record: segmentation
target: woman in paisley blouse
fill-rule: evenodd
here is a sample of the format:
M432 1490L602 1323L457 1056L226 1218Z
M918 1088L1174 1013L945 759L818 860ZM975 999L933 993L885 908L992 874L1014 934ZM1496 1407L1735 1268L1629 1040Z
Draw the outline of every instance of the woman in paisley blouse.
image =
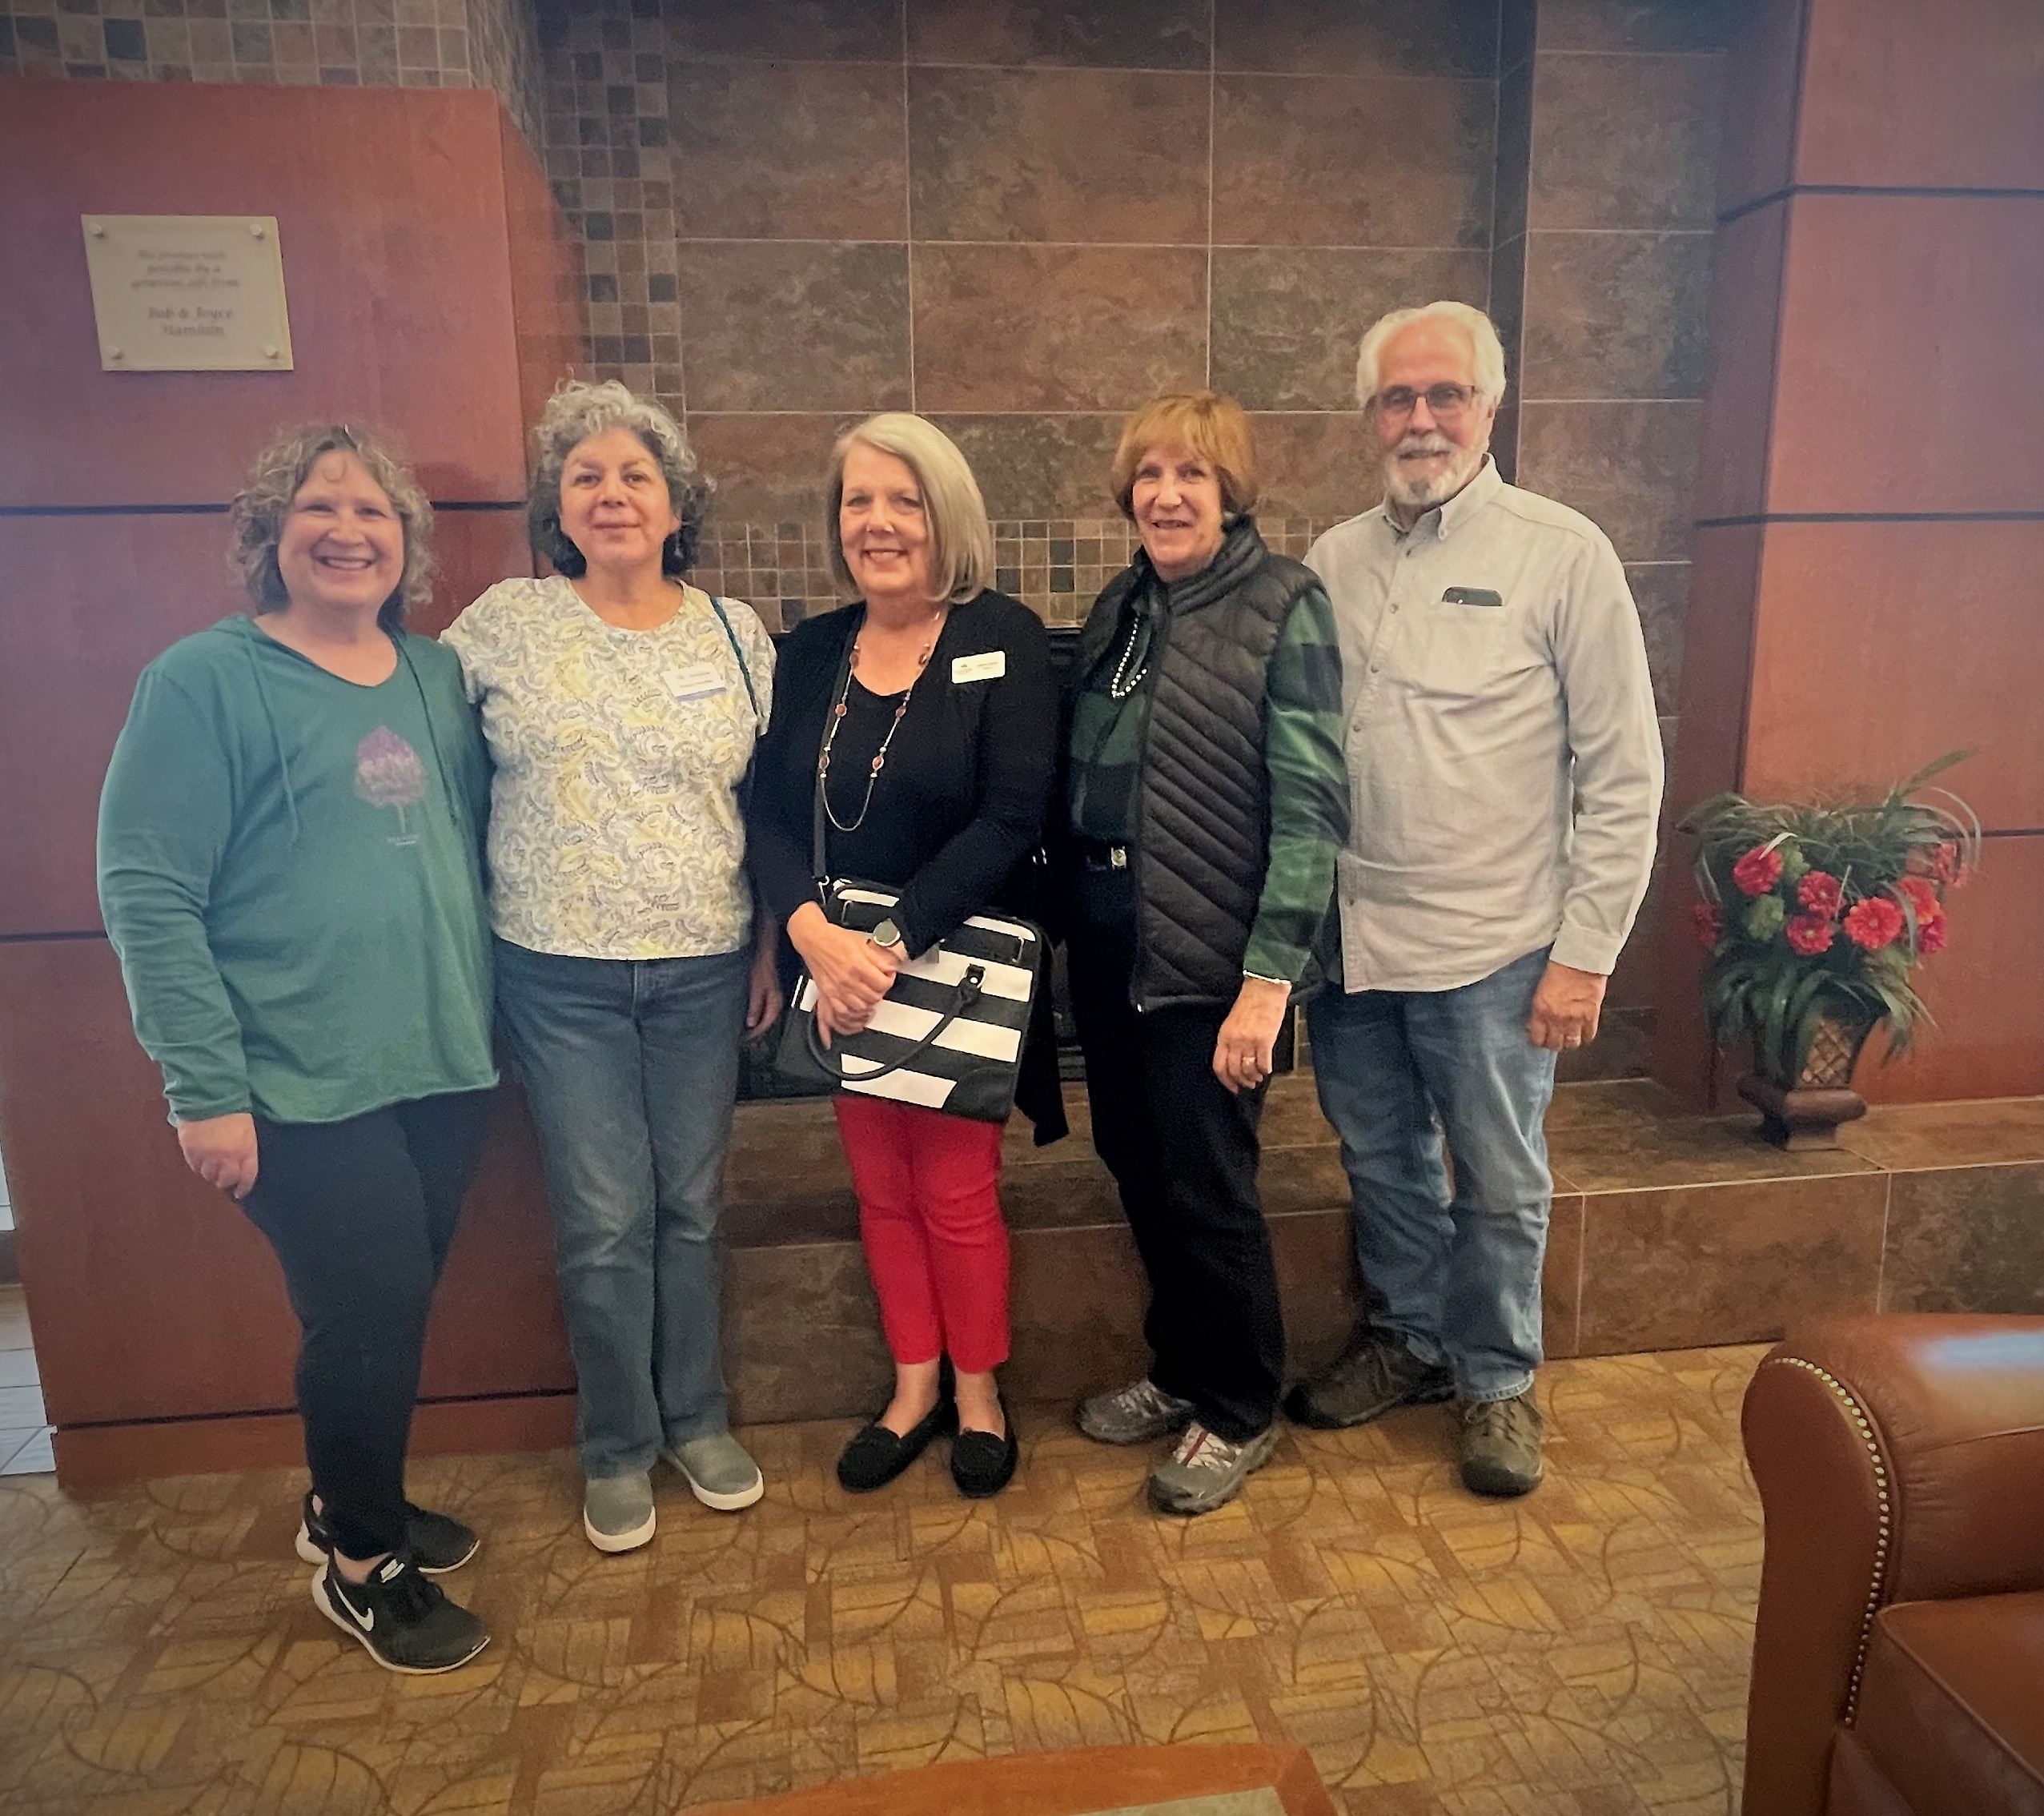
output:
M768 1026L781 1007L769 927L754 916L737 791L769 709L773 649L753 610L685 584L709 484L670 415L614 382L564 384L542 414L528 511L534 542L557 573L500 582L467 609L444 637L460 655L496 765L489 843L500 1027L527 1089L544 1150L563 1304L579 1380L578 1447L586 1480L583 1528L599 1550L616 1553L647 1543L656 1529L651 1472L657 1457L678 1468L698 1500L721 1511L750 1506L764 1492L760 1470L729 1432L719 1338L718 1199L743 1035Z

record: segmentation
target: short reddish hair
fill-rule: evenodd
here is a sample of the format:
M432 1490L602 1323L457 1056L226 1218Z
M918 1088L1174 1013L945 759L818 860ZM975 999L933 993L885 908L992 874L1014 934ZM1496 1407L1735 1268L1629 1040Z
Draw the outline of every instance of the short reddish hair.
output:
M1110 469L1111 489L1122 513L1133 519L1132 497L1135 471L1151 449L1164 445L1183 446L1214 467L1220 484L1224 512L1231 518L1252 512L1261 492L1253 435L1248 415L1233 397L1210 390L1163 393L1140 405L1124 425Z

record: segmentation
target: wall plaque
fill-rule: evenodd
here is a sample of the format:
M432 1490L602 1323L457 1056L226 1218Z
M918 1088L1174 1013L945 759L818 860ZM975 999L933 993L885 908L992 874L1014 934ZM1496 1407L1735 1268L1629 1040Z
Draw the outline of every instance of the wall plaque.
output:
M82 223L102 366L105 371L287 371L293 367L278 228L275 217L86 215Z

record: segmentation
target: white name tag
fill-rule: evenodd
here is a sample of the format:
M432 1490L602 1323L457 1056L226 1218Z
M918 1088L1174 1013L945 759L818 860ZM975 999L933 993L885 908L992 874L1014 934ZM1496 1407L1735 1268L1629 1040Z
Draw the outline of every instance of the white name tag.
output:
M675 701L684 703L705 698L725 690L726 681L713 665L704 661L666 671L664 680Z
M1005 651L998 649L954 659L951 667L951 680L955 684L970 683L998 678L1004 675L1006 669Z

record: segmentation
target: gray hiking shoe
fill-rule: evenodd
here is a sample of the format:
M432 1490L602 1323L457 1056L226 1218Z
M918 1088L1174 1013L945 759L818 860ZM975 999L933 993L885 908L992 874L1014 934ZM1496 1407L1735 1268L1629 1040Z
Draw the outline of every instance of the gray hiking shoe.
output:
M606 1553L622 1553L647 1544L655 1534L656 1517L649 1473L643 1472L612 1477L592 1477L586 1481L583 1519L585 1534L596 1549Z
M1461 1409L1460 1471L1464 1485L1475 1493L1512 1497L1529 1493L1543 1479L1543 1422L1529 1390L1512 1398L1465 1404Z
M662 1449L661 1456L684 1476L697 1500L718 1511L737 1511L757 1503L764 1493L763 1476L757 1464L739 1442L728 1433L709 1434Z
M1223 1440L1195 1420L1188 1425L1171 1456L1152 1471L1147 1483L1150 1503L1159 1513L1191 1517L1215 1510L1235 1497L1250 1474L1268 1460L1275 1448L1279 1432L1275 1424L1253 1438L1238 1444Z
M1344 1428L1367 1423L1402 1405L1439 1403L1453 1397L1452 1375L1447 1368L1422 1363L1400 1341L1365 1328L1338 1359L1311 1381L1296 1384L1284 1398L1284 1411L1295 1423L1322 1429Z
M1167 1393L1146 1377L1123 1388L1082 1399L1075 1414L1077 1425L1083 1434L1099 1442L1122 1445L1142 1444L1186 1428L1195 1412L1191 1402Z

